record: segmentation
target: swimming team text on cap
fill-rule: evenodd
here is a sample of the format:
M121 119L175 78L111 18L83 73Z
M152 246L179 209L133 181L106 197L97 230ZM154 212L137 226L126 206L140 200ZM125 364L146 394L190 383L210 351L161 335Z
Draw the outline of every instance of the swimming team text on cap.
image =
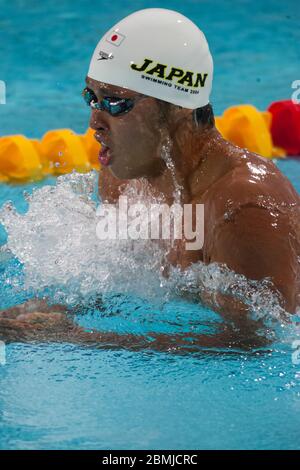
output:
M191 71L184 71L183 69L176 67L172 67L166 76L168 65L157 63L150 59L145 58L144 63L140 66L134 63L131 64L131 68L136 71L145 73L151 75L156 75L157 77L172 81L174 78L178 78L177 83L186 86L194 87L195 88L200 87L204 87L208 74L209 73L195 73Z

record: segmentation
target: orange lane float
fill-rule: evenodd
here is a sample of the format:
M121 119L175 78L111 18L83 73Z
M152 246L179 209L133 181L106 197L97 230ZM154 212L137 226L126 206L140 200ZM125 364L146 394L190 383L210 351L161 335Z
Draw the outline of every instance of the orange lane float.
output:
M279 146L285 149L288 155L294 156L296 155L300 156L300 104L296 103L291 100L282 100L271 104L268 109L268 110L272 116L271 133L274 143Z
M13 135L0 138L0 182L23 182L42 178L47 175L54 175L65 174L75 170L79 172L86 172L92 169L100 170L98 156L101 146L93 137L94 133L93 129L88 129L85 134L79 135L69 129L49 130L40 140L27 138L21 135ZM248 104L233 106L224 111L222 116L215 118L217 128L225 138L235 144L269 158L300 154L300 105L287 100L272 103L266 112L261 112L253 106Z
M277 157L284 157L286 153L283 148L274 147L270 130L272 118L271 113L258 111L254 106L246 104L244 105L239 105L228 108L221 117L216 117L216 126L224 138L237 145L268 158Z

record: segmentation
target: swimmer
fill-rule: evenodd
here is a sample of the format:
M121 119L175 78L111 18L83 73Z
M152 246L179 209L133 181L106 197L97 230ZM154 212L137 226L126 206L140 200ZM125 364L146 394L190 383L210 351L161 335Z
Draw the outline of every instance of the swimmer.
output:
M174 202L175 184L181 188L180 204L204 204L205 217L204 228L204 244L201 250L187 250L185 240L178 240L168 255L168 264L184 269L196 262L224 264L231 270L252 280L270 279L274 290L284 310L292 314L300 303L300 197L289 181L272 162L226 141L215 127L213 110L209 100L212 85L213 63L205 36L194 23L179 13L164 9L147 9L136 12L122 20L107 32L97 45L90 64L83 95L91 110L90 127L95 130L95 138L102 145L99 157L102 167L99 176L99 193L103 202L116 203L124 190L133 181L146 183L149 193L170 205ZM16 307L0 314L0 339L17 340L58 340L85 343L114 344L121 347L145 347L145 339L129 336L104 333L87 333L77 326L57 306L57 312L42 302ZM239 300L220 294L215 299L203 295L201 301L241 327L240 343L247 344L247 338L255 328L247 316L248 307ZM155 335L154 348L161 350L189 347L181 336ZM227 330L213 340L203 336L195 338L195 344L214 345L232 344L231 333ZM173 169L162 159L162 149L166 142L171 142L170 153Z

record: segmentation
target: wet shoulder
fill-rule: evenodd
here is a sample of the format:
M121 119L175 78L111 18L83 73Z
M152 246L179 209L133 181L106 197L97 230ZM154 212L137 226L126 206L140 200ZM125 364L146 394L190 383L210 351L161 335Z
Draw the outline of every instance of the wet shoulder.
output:
M221 221L229 220L233 220L235 215L245 208L254 207L267 210L269 212L273 210L279 213L284 214L290 219L296 219L298 214L300 220L300 197L290 182L280 171L272 161L250 152L245 151L237 153L235 161L231 169L207 190L201 201L204 205L205 215L205 219L208 229L213 227Z
M221 206L236 205L253 205L261 207L270 207L273 205L299 206L300 202L299 195L289 180L285 177L277 167L274 162L251 152L245 151L235 155L236 161L232 169L223 176L211 187L206 196L207 202L215 203L216 202Z

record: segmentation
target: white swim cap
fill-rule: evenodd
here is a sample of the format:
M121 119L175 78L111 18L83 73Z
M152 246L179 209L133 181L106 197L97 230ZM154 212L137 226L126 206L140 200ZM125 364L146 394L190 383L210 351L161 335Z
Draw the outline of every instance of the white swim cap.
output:
M95 80L125 88L181 106L185 108L194 109L208 104L212 84L213 68L213 62L206 39L202 31L189 19L176 11L160 8L150 8L138 11L128 16L116 24L102 37L95 50L89 67L88 76Z

